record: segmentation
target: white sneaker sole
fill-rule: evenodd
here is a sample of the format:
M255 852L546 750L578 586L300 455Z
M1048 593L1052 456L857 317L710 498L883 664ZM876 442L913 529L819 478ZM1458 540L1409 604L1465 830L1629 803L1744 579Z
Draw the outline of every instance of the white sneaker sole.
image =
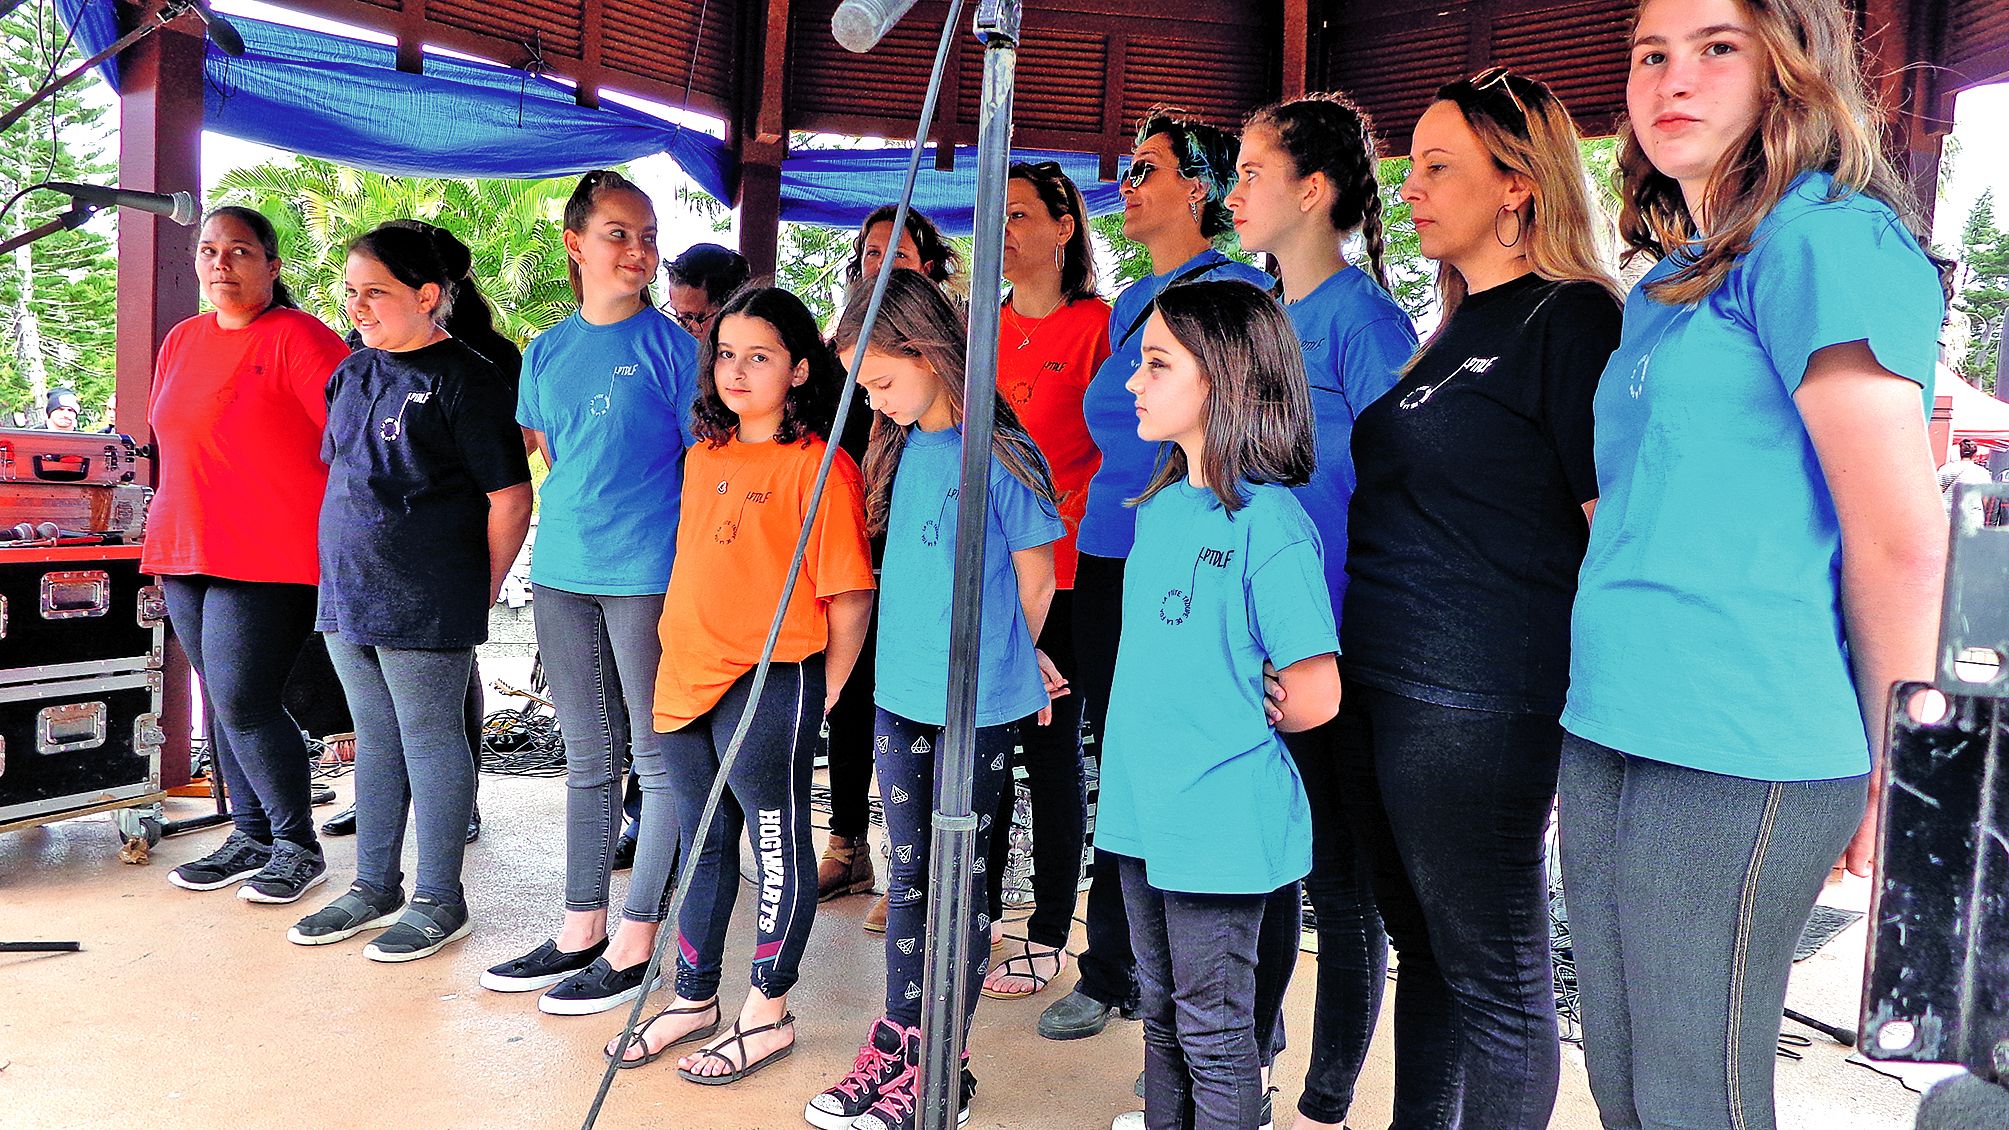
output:
M404 909L402 904L382 915L359 924L349 929L322 935L308 935L301 932L297 925L289 929L287 937L290 942L303 946L320 946L341 942L367 930L387 928L396 922Z
M546 989L570 976L579 970L569 970L563 972L524 978L515 978L498 975L486 970L481 976L479 983L482 988L501 993L522 993Z
M296 892L289 896L275 896L264 893L248 883L238 889L238 897L244 901L262 904L289 904L297 901L308 891L326 882L329 874L325 870L311 879Z
M815 1107L813 1104L806 1105L803 1117L808 1124L821 1130L849 1130L856 1118L846 1118L837 1113L821 1110Z
M181 877L178 871L171 871L167 877L169 883L181 889L200 892L216 890L235 884L241 883L258 874L263 868L251 869L214 882L206 883L195 883Z
M603 998L581 999L555 999L547 995L539 997L538 1010L549 1015L572 1016L594 1015L612 1010L635 1000L637 996L644 995L644 986L638 986ZM653 985L646 988L649 993L663 988L664 982L660 974Z
M443 947L466 936L471 932L472 925L471 918L446 937L427 947L406 953L389 953L378 948L375 942L368 943L363 950L363 956L371 960L384 963L401 963L419 960L437 953Z

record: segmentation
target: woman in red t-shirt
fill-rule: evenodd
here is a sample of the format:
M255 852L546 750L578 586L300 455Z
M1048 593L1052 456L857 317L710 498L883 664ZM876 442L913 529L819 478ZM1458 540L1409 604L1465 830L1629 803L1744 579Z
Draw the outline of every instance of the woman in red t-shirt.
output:
M1085 207L1079 191L1054 162L1014 163L1009 170L1003 273L1012 288L1002 305L997 376L1000 389L1048 460L1068 534L1054 547L1058 588L1038 643L1065 675L1073 670L1071 599L1076 559L1074 534L1080 522L1088 483L1101 461L1085 422L1081 403L1089 381L1108 354L1109 304L1098 296ZM1041 726L1032 717L1019 722L1023 761L1037 833L1033 843L1033 908L1024 937L993 966L983 986L984 995L1010 999L1036 993L1061 971L1077 896L1084 843L1085 803L1081 696L1065 695L1053 700L1051 723ZM994 921L1000 914L1009 835L993 834L988 862L989 908ZM1015 789L1008 789L995 819L1001 830L1011 827Z
M276 233L264 215L245 207L222 207L205 217L194 263L202 293L214 308L171 329L159 352L148 412L159 472L141 567L163 579L171 625L202 681L214 763L229 788L235 830L214 853L176 868L168 879L186 890L213 890L244 881L239 896L250 902L289 903L325 880L326 868L313 825L308 757L300 731L282 704L283 685L314 625L318 579L316 525L328 472L320 458L327 378L348 352L340 336L295 304L282 281Z

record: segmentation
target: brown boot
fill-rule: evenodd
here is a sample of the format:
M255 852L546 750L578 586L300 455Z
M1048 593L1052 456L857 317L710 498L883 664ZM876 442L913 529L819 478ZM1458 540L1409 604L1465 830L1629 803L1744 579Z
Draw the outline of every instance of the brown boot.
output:
M884 934L887 929L888 895L881 893L869 909L862 924L864 930L871 933Z
M829 838L826 848L818 864L818 902L826 901L841 896L870 891L874 884L874 873L866 837L843 837L833 834Z

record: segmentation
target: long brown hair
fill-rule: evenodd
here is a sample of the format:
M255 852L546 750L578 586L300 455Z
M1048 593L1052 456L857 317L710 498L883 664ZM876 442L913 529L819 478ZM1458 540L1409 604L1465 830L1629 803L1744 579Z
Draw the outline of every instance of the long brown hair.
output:
M1335 190L1328 220L1342 234L1361 231L1373 278L1387 290L1383 204L1377 177L1378 151L1369 116L1342 94L1328 91L1272 104L1253 112L1244 124L1244 134L1253 127L1273 131L1301 180L1315 172L1324 174Z
M1205 412L1202 479L1230 513L1246 504L1243 483L1271 483L1294 487L1308 482L1316 464L1316 440L1312 426L1314 416L1300 339L1282 306L1269 294L1242 280L1190 282L1169 287L1158 296L1153 307L1177 342L1193 355L1208 384ZM1139 505L1167 486L1185 479L1190 471L1183 448L1170 444L1153 479L1130 505Z
M598 199L602 194L618 191L631 192L639 196L653 208L653 203L643 189L617 171L598 169L583 174L563 208L563 230L583 235L591 221ZM583 303L583 284L578 264L567 254L566 259L568 277L575 301ZM644 306L654 306L650 287L644 286L640 298Z
M786 392L782 418L774 439L779 444L807 443L811 437L827 440L831 433L836 401L846 376L828 344L822 339L813 315L792 292L772 286L750 286L737 290L712 320L701 346L699 382L692 410L692 433L713 448L725 447L739 426L739 417L727 407L718 393L714 369L721 328L728 317L735 315L758 319L770 325L781 339L789 368L807 362L807 379Z
M914 239L922 271L937 284L947 284L962 271L961 255L926 214L910 207L905 222L906 231ZM853 245L844 271L847 284L856 284L863 276L863 259L871 230L882 223L891 224L898 211L897 205L888 204L877 207L863 221L854 236ZM898 253L898 238L890 238L884 253L889 259Z
M1751 244L1755 231L1801 173L1816 170L1833 174L1835 197L1862 193L1888 204L1925 244L1909 189L1883 152L1879 111L1863 77L1859 51L1843 6L1828 0L1737 0L1766 56L1770 81L1763 83L1757 125L1743 142L1727 151L1711 175L1702 200L1712 230L1702 235L1678 184L1652 166L1629 120L1621 125L1618 163L1622 202L1618 228L1629 256L1643 251L1663 259L1676 249L1684 252L1684 266L1647 287L1651 297L1666 304L1690 304L1712 293Z
M1037 163L1012 162L1008 170L1008 178L1020 180L1032 187L1051 219L1073 218L1075 230L1062 246L1061 289L1065 302L1097 297L1097 276L1085 204L1078 188L1056 162L1046 161Z
M1599 246L1599 224L1580 150L1580 135L1568 110L1544 83L1497 68L1439 88L1435 98L1454 104L1501 172L1522 175L1532 187L1531 197L1519 214L1528 265L1537 276L1552 281L1576 280L1598 283L1617 299L1623 296ZM1426 352L1468 293L1464 277L1449 263L1440 263L1437 285L1441 318L1438 329L1416 354Z
M965 379L968 330L965 318L926 275L902 267L892 272L867 348L874 352L922 361L933 371L951 405L956 425L964 418L963 384ZM908 430L882 414L875 414L863 467L869 532L876 534L887 528L894 482ZM995 391L993 454L1009 473L1046 501L1052 503L1056 497L1047 463L1004 397ZM833 342L844 360L858 345L869 297L869 288L857 288L839 320Z

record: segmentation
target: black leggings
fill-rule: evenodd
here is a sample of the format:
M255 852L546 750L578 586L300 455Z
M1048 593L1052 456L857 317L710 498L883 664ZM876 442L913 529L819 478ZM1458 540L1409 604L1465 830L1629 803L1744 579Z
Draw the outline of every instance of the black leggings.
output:
M1052 723L1041 727L1032 716L1017 723L1020 742L1016 763L1025 768L1033 821L1032 845L1034 909L1026 924L1026 938L1035 945L1060 949L1067 944L1078 894L1085 828L1084 764L1081 737L1084 698L1078 690L1054 700ZM993 921L1003 917L1003 883L1008 861L1016 791L1009 775L1003 785L990 841L988 863L988 904ZM1057 590L1038 644L1065 677L1072 679L1077 668L1073 653L1072 591Z
M828 717L827 759L831 799L830 834L854 839L865 836L869 829L876 709L873 699L876 662L877 614L868 616L867 632L852 672Z
M235 829L264 844L277 837L309 848L318 845L311 813L310 767L304 738L282 703L284 684L313 628L317 590L311 585L237 581L201 575L163 577L170 622L201 681L215 763L228 789Z
M1072 613L1077 673L1070 676L1075 695L1081 697L1087 724L1095 735L1099 761L1120 636L1124 560L1081 553L1078 558ZM1094 852L1085 926L1086 945L1079 958L1078 992L1105 1004L1134 1009L1139 998L1127 916L1116 857L1098 849Z

